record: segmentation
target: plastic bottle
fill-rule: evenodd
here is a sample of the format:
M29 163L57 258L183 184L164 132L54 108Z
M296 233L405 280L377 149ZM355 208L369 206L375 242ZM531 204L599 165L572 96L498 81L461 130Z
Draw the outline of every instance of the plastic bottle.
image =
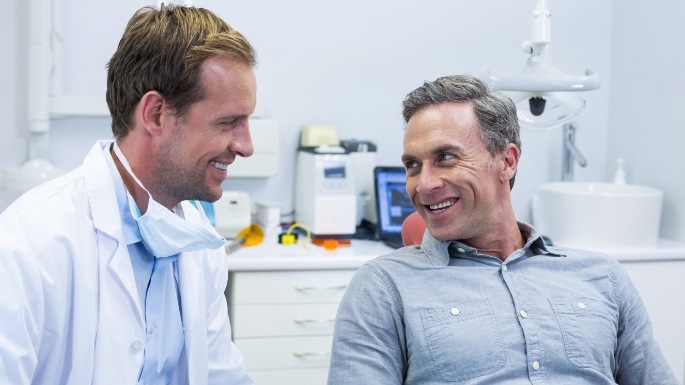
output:
M626 185L626 181L624 169L623 170L624 159L620 157L616 159L617 167L615 174L613 184Z

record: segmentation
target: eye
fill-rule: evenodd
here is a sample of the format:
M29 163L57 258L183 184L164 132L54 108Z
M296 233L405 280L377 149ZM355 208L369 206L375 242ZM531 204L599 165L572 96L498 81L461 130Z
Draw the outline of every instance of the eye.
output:
M230 129L234 129L239 126L245 121L246 123L247 119L248 118L241 116L228 116L218 121L218 125L223 129L229 130Z
M237 124L238 120L239 119L234 119L230 120L224 121L221 123L222 126L233 127Z
M419 166L419 164L417 161L411 160L407 160L409 161L405 161L404 164L405 168L408 170L415 168Z
M451 160L456 159L456 156L452 154L448 153L441 153L438 157L438 162Z

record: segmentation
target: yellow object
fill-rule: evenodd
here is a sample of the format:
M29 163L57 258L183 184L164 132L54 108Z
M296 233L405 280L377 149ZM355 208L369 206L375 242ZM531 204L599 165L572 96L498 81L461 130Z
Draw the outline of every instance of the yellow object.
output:
M340 144L336 128L334 126L324 125L307 125L302 128L300 143L301 146L306 147L331 146L339 146Z
M306 242L298 242L303 244L303 246L307 247L307 244L311 242L311 232L304 224L295 222L291 225L286 232L282 237L282 244L295 244L295 236L291 234L294 229L299 227L306 231L307 237Z
M254 246L262 243L264 239L264 232L260 225L255 224L251 224L251 225L247 227L242 230L237 234L236 238L244 237L245 239L242 245L245 246Z
M281 239L282 244L290 245L291 244L295 244L297 240L295 236L291 234L283 234L283 237L282 235Z

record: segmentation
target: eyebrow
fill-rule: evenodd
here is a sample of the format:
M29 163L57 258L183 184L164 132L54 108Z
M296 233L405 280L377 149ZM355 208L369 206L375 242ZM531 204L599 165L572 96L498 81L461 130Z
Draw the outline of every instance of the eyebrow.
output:
M238 119L247 118L251 115L240 114L236 114L234 115L221 115L215 118L214 120L216 123L220 123L226 121L232 121Z
M436 148L431 151L431 154L436 155L446 152L454 151L459 152L463 151L462 150L461 146L446 144L447 145L443 145Z
M452 151L457 152L461 152L463 147L455 145L447 144L434 148L431 152L432 155L438 155L443 153ZM413 155L403 154L401 158L402 163L406 163L411 161L415 161L417 159Z

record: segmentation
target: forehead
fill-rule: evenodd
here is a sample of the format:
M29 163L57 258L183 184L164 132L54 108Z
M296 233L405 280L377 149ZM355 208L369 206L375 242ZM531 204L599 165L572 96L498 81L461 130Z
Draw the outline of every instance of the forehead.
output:
M256 92L256 81L253 67L248 64L237 61L229 58L217 57L211 57L204 60L200 67L200 81L207 95L224 98L247 97L253 96Z
M406 126L404 138L404 150L407 155L441 146L452 145L459 147L479 147L484 146L480 133L479 124L474 112L472 102L448 102L427 107L416 112L410 119Z
M218 57L213 57L205 60L201 65L200 81L204 89L205 97L199 102L206 104L217 104L226 108L237 109L236 113L251 113L251 111L241 111L245 109L252 109L256 100L256 80L253 67L251 65L230 59Z

